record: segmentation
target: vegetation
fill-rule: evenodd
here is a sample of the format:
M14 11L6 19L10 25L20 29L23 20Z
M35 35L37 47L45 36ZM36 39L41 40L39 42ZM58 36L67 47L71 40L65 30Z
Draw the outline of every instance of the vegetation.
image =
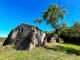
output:
M65 44L53 43L55 44L51 43L47 44L47 47L46 48L42 47L38 47L33 49L34 50L28 51L20 51L22 50L16 51L13 47L13 45L9 45L9 46L2 47L2 43L0 40L1 45L0 43L0 60L27 60L25 59L30 60L80 60L80 47L76 45L70 44Z
M34 21L40 23L43 21L46 21L46 24L50 24L49 25L53 27L51 28L55 28L57 32L57 30L59 30L58 24L59 18L63 19L64 18L64 14L67 12L65 10L60 8L59 6L54 4L50 4L49 8L44 12L43 16L43 20L41 20L38 18Z
M74 26L62 28L60 32L61 32L60 37L64 39L65 42L76 43L76 44L80 44L79 41L80 43L80 23L78 22L76 22L72 25Z
M35 22L40 23L44 21L47 22L45 23L49 25L53 28L55 28L56 33L58 37L57 40L58 43L59 41L60 29L60 24L59 26L58 22L60 19L60 17L63 21L64 17L65 13L66 15L66 10L59 7L58 5L54 4L50 4L49 8L45 11L42 17L43 17L43 20L42 20L38 18L33 22Z
M4 47L2 46L3 40L4 39L0 39L0 60L80 60L80 46L78 45L76 45L67 43L62 44L58 43L49 43L45 46L47 47L40 47L34 48L34 49L30 51L18 50L16 51L13 46L13 45L6 46ZM67 24L65 22L61 24L63 25L61 27L58 23L58 21L62 19L63 21L64 16L66 13L65 9L61 9L58 5L53 4L52 3L49 7L44 13L42 17L44 18L42 19L37 18L34 22L41 23L44 21L53 28L55 28L55 31L56 32L49 31L51 32L44 32L47 34L51 37L53 37L55 33L55 32L59 35L57 36L60 37L64 39L64 42L72 42L70 43L74 42L78 42L76 43L78 44L79 41L80 43L80 23L76 22L72 25L74 26L68 27L67 28ZM33 29L37 29L38 28L34 26Z
M46 24L50 25L50 26L52 26L52 28L55 28L55 31L52 33L51 34L48 34L51 37L55 36L56 34L57 38L56 39L58 43L60 40L61 39L64 40L64 42L70 42L73 43L74 42L78 44L78 43L80 44L79 42L80 42L80 23L79 22L76 22L73 24L73 26L70 27L67 27L67 23L65 22L62 23L62 26L61 25L59 25L58 21L62 19L63 20L65 14L66 14L66 10L59 7L58 5L55 5L55 4L50 4L49 8L44 13L42 17L44 18L42 20L38 18L34 21L38 23L42 23L44 21L46 22ZM62 18L60 19L60 18ZM54 32L56 32L54 33Z

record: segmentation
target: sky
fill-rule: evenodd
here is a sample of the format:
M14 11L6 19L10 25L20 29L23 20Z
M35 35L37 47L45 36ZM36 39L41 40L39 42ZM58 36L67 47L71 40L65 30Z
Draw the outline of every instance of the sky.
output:
M73 22L76 21L80 22L80 17L79 19L80 15L80 0L75 0L77 1L73 0L60 0L62 1L58 0L0 0L0 36L5 37L7 37L10 31L16 27L17 26L21 24L22 23L30 24L34 25L38 27L42 30L46 31L50 30L54 30L51 28L52 27L45 24L46 23L38 24L34 23L34 20L38 17L42 18L42 13L46 10L47 10L50 4L53 3L60 4L60 5L65 7L65 10L66 8L68 12L65 16L63 21L59 21L60 23L65 22L67 22L68 26L72 26Z

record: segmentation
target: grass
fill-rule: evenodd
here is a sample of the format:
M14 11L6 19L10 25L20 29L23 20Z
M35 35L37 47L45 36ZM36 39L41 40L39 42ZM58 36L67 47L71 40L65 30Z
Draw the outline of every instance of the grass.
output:
M10 45L6 47L2 47L2 45L3 41L0 41L0 60L80 60L80 53L79 55L80 50L80 46L75 45L71 44L66 44L52 43L47 44L47 47L46 48L42 47L35 48L29 51L23 51L19 50L17 51L12 47L14 46Z

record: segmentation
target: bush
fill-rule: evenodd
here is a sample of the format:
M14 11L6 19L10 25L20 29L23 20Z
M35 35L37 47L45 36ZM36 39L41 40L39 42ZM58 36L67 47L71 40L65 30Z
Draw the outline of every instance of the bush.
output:
M76 43L80 42L80 28L77 28L75 29L71 27L69 28L65 28L61 29L60 33L61 31L60 37L64 39L64 42L78 42Z

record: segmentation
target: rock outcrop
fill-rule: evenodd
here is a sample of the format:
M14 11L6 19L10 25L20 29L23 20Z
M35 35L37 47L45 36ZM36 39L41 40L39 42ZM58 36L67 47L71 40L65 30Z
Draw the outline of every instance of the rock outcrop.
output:
M32 25L24 24L24 23L18 26L10 32L6 40L4 41L3 46L8 45L14 43L16 50L29 50L33 48L34 47L38 46L42 46L44 43L46 34L36 27Z

